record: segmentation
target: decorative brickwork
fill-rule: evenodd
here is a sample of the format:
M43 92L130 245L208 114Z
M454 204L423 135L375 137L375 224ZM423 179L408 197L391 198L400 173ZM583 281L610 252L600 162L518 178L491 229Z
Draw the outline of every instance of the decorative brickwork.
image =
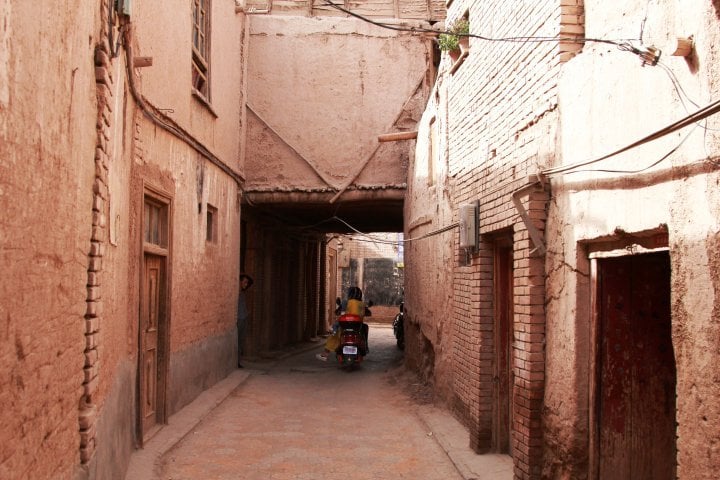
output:
M95 155L95 179L93 187L93 199L92 230L88 263L87 298L87 306L84 319L86 341L83 389L79 413L80 443L80 459L82 464L88 464L93 458L96 447L96 428L97 412L95 394L97 390L100 365L97 347L99 336L99 327L102 320L102 294L101 283L103 260L107 239L107 226L106 203L108 196L108 141L110 137L110 117L112 113L111 91L113 83L108 36L108 22L101 22L100 37L103 41L96 46L95 55L97 95L97 143ZM107 0L103 0L101 10L101 18L108 18L109 4Z

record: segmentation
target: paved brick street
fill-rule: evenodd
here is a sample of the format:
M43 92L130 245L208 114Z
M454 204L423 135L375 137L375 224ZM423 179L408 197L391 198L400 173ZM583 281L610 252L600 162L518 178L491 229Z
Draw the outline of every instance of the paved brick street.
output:
M360 369L349 372L342 370L333 362L322 363L314 357L321 345L280 360L261 360L247 363L242 382L183 437L166 451L144 465L136 459L129 475L146 478L156 477L165 480L217 479L315 479L319 478L374 479L401 478L443 479L482 478L472 472L473 465L465 464L459 450L467 450L467 433L461 428L451 431L454 422L429 414L436 409L427 403L421 387L410 382L399 368L402 354L396 349L390 327L372 325L370 337L371 352ZM494 478L510 478L511 463L496 456L478 456L466 451L467 459ZM505 477L497 476L492 468L505 469ZM166 428L170 429L181 420L182 412ZM154 438L147 447L151 452L153 444L164 440ZM485 465L477 466L477 461L484 461ZM437 424L431 427L434 418Z
M373 326L371 334L371 353L362 367L354 371L344 371L331 361L324 363L315 358L317 348L271 364L259 362L247 365L252 369L250 378L242 384L175 447L162 457L162 478L175 480L192 479L309 479L326 478L367 479L402 478L445 479L462 478L448 457L416 415L416 406L402 390L392 384L392 374L386 372L398 364L400 353L394 346L391 328Z

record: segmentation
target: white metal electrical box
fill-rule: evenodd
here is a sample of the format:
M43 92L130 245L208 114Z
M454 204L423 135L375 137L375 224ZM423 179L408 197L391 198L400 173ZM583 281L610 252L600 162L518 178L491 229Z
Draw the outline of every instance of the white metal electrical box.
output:
M462 248L477 248L477 205L473 203L474 204L465 204L460 207L459 216L459 246Z
M132 10L132 0L116 0L116 5L118 13L123 14L121 15L131 16Z
M350 266L350 251L348 250L340 250L337 255L338 261L338 267L341 268L346 268Z

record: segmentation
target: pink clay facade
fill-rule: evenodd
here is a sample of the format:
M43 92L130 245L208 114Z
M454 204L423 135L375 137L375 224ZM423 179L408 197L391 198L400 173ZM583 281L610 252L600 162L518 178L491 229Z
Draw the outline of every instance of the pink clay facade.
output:
M0 444L0 477L8 479L122 478L130 453L173 414L234 368L237 352L235 321L239 251L239 173L240 62L213 62L210 97L202 101L192 90L190 59L192 48L192 9L168 10L159 3L134 1L130 15L116 15L112 1L47 3L2 1L3 30L0 34L0 149L2 161L3 254L2 315L6 330L2 343L2 438ZM212 1L214 24L213 58L239 58L243 24L232 1ZM140 56L152 58L152 66L126 68Z
M320 301L324 298L322 234L298 233L249 205L248 187L297 193L301 202L318 186L331 196L356 179L375 195L401 202L409 153L406 144L386 144L375 159L369 155L379 134L413 129L423 107L428 88L429 40L418 35L392 35L319 7L311 21L303 6L278 8L273 17L253 16L234 0L196 0L179 8L166 2L66 2L56 5L9 0L0 2L0 147L3 280L0 307L5 328L0 351L2 358L0 477L9 479L122 478L132 451L148 439L176 412L234 369L238 360L236 325L238 274L245 269L256 278L248 300L253 316L242 353L252 356L317 335L325 318ZM443 13L440 2L403 2L393 15L418 25ZM328 173L331 187L307 171L302 156ZM258 112L281 134L280 143L261 141L271 130L256 117ZM288 143L298 148L301 156L283 155ZM391 2L377 5L375 14L394 9ZM308 83L308 65L314 65L316 84ZM330 97L321 82L339 87ZM393 68L377 67L394 58ZM364 157L373 168L360 170ZM323 138L337 142L318 148ZM304 48L289 49L293 41Z

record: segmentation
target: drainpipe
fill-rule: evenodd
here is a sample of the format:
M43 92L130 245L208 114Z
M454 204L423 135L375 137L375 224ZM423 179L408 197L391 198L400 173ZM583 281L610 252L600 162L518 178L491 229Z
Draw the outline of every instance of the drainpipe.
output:
M516 190L512 194L512 200L516 209L527 229L531 240L535 248L529 253L538 252L542 255L546 255L546 248L544 243L542 234L534 224L531 218L522 203L519 197L538 191L545 191L548 183L547 178L538 173L529 177L529 183L522 187Z
M124 26L126 57L126 63L128 82L131 93L144 115L155 124L173 135L183 141L219 168L234 180L241 190L245 179L215 155L204 145L193 136L181 127L172 119L163 114L161 111L148 102L145 98L138 90L135 82L133 70L134 66L134 56L132 40L132 32L133 26L131 22L127 22Z

